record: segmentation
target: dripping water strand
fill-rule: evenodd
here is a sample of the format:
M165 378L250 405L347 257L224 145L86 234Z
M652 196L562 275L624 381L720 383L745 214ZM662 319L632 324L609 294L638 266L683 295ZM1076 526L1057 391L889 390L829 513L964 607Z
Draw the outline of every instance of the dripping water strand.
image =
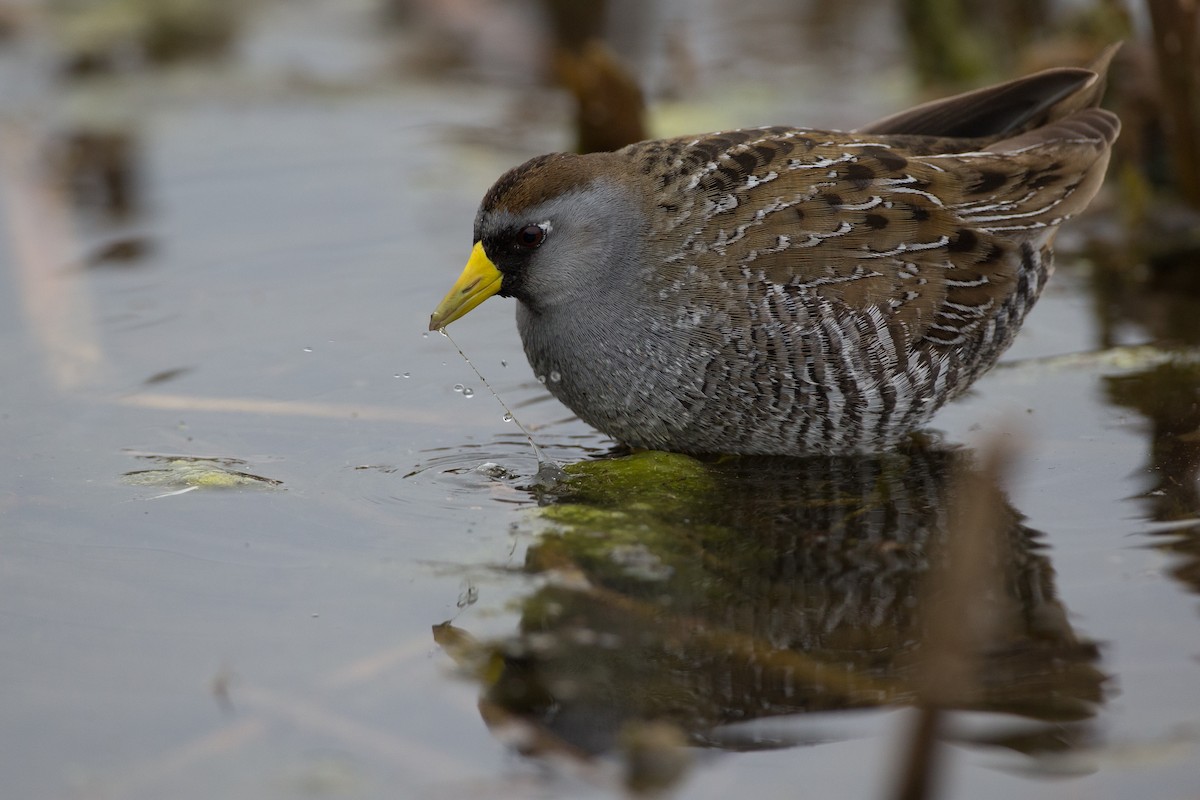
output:
M531 434L519 420L471 360L443 328L438 331L449 340L466 363L470 366L482 383L505 411L507 420L513 421L526 437L538 460L538 468L534 483L544 486L549 486L557 483L566 477L560 465L548 456L544 452L535 442Z

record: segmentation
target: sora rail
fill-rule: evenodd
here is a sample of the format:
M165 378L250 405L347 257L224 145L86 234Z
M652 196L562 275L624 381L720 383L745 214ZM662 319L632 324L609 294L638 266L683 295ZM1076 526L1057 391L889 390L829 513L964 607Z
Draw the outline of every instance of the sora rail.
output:
M1058 68L917 107L848 133L774 126L640 142L611 153L543 155L510 170L487 192L474 223L474 249L460 278L430 318L430 330L445 327L494 294L515 298L517 326L529 361L551 393L591 425L629 446L694 453L807 454L882 450L898 442L988 370L1011 342L1052 272L1052 242L1059 225L1084 209L1100 187L1120 125L1116 115L1098 108L1111 49L1090 69Z

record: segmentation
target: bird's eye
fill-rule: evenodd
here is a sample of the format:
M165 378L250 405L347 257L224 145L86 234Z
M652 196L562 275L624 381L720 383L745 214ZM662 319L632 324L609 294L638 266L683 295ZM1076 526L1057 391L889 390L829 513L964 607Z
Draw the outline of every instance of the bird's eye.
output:
M546 232L542 226L536 225L528 225L517 232L515 239L516 243L520 246L527 249L532 249L537 247L545 240Z

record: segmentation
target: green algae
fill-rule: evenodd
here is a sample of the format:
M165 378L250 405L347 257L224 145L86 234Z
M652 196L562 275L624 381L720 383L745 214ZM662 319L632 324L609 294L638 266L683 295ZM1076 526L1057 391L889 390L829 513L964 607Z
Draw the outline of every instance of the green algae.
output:
M130 485L170 488L215 489L244 488L276 488L282 485L281 481L253 474L239 469L245 462L235 459L184 457L143 456L162 464L159 468L127 472L122 477L124 482Z

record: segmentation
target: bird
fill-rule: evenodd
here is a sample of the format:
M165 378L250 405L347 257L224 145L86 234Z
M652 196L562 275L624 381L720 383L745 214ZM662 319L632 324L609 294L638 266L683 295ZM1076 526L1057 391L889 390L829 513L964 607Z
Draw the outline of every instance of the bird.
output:
M494 295L515 298L517 326L529 364L551 394L587 423L627 447L694 454L829 455L884 452L906 440L947 402L963 394L1008 348L1053 271L1053 241L1060 224L1084 210L1102 184L1121 121L1099 105L1113 46L1087 68L1059 67L918 106L849 132L773 126L642 141L612 152L540 155L508 171L486 192L474 220L472 250L462 274L430 317L429 330L440 330Z

